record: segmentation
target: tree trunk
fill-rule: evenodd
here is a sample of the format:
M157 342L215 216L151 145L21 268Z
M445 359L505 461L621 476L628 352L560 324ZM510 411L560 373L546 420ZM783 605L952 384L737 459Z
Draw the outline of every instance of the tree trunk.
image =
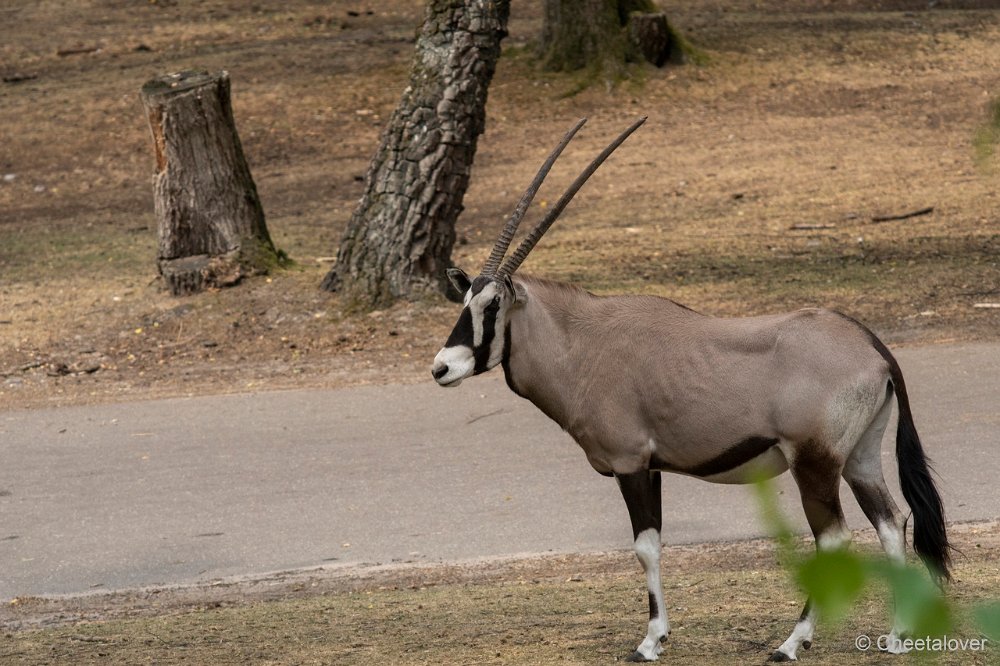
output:
M186 71L156 78L143 85L141 97L147 114L155 151L156 171L153 177L155 209L158 228L158 268L173 295L190 294L205 288L233 285L248 275L265 273L280 260L269 236L259 198L236 131L230 100L230 80L227 72L214 73Z
M543 69L568 72L590 68L594 75L611 83L626 77L626 63L646 60L659 67L666 63L683 57L681 44L667 22L665 14L658 12L652 0L544 0L544 10L541 43L541 60Z
M505 36L510 0L430 0L418 38L408 87L391 118L367 173L365 193L353 214L341 242L336 264L323 281L322 288L343 293L348 304L360 307L381 307L399 299L415 297L429 290L445 293L448 287L444 271L451 266L451 252L455 238L454 224L460 214L479 135L484 131L487 92L500 52L500 40Z

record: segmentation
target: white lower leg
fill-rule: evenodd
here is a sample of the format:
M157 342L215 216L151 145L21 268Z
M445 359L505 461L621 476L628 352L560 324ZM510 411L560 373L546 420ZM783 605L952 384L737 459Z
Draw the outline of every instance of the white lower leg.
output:
M897 515L893 521L879 523L877 530L880 541L887 556L893 563L901 566L905 564L905 536L901 520ZM902 639L909 634L909 629L901 619L896 609L893 626L889 636L885 650L895 654L901 654L910 651L903 646Z
M646 575L650 604L650 617L646 636L636 651L647 660L656 660L662 651L661 640L665 638L669 632L669 625L660 576L661 545L659 532L655 529L649 528L639 533L634 544L634 549Z
M782 654L789 660L797 660L797 651L801 646L810 647L812 642L815 625L816 614L811 604L807 602L807 605L793 631L786 641L778 648L778 652Z
M807 602L806 606L791 634L772 656L772 660L779 661L792 661L797 660L797 653L800 647L810 648L812 642L816 620L816 613L811 603ZM850 543L851 535L844 525L836 525L817 537L817 549L821 551L835 550L846 547Z

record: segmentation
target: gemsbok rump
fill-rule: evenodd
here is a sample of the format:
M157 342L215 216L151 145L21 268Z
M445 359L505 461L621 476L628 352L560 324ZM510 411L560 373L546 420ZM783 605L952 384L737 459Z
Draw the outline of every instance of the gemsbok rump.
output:
M634 549L645 573L649 599L649 628L630 661L657 660L670 629L660 577L661 533L660 471L684 474L719 483L743 483L791 470L818 550L844 547L850 538L839 499L839 478L844 477L891 559L904 560L906 522L885 484L880 459L881 442L895 396L898 413L896 448L901 488L914 518L914 548L937 580L949 578L950 558L942 505L914 424L901 370L890 351L869 329L849 317L827 309L804 309L785 314L729 319L706 316L667 299L649 296L599 297L571 285L514 274L534 246L600 164L645 121L643 117L627 129L590 164L509 257L504 258L521 220L552 164L586 120L579 121L552 152L516 206L478 277L472 279L457 267L447 271L452 282L464 295L464 306L454 329L433 362L432 375L441 386L456 387L465 379L501 364L510 390L532 402L573 437L598 473L616 478L626 502L634 535ZM817 614L809 601L787 640L769 656L774 661L796 660L799 648L810 648ZM889 642L890 651L902 651L899 638L906 630L897 617Z

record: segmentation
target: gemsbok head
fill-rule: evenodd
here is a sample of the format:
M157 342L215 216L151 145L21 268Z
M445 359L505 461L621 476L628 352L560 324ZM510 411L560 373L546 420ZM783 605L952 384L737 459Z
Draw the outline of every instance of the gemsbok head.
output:
M914 518L914 547L936 579L948 579L950 559L943 508L913 421L902 373L893 355L871 331L850 317L830 310L810 308L785 314L729 319L706 316L667 299L651 296L596 296L574 286L515 274L527 255L589 177L612 152L645 121L644 117L628 128L590 164L509 257L504 258L522 218L553 163L585 121L578 121L549 156L517 205L479 275L473 279L457 268L448 272L453 284L466 295L457 324L433 362L432 375L441 386L457 387L463 379L502 365L508 386L559 424L580 445L594 471L617 480L629 511L636 554L645 572L649 603L648 630L629 661L656 660L670 630L660 577L661 527L660 471L679 473L718 483L745 483L790 471L798 486L807 519L820 550L845 547L850 538L838 496L840 479L844 477L891 560L904 561L906 523L884 481L880 458L881 442L895 400L899 414L896 444L901 489ZM789 637L769 657L775 661L797 660L799 648L810 648L817 614L809 600ZM906 628L898 616L886 645L890 651L902 651Z

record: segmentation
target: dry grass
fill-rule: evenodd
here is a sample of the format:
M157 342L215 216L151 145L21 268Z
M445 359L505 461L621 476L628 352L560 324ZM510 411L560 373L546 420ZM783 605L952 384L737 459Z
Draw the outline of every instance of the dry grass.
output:
M263 664L355 664L377 662L396 664L603 664L626 657L645 630L646 600L639 566L630 552L561 556L483 564L390 569L347 576L313 575L261 596L212 587L195 596L187 592L184 603L171 603L169 591L136 602L135 598L94 597L80 607L61 602L23 601L23 609L8 615L29 617L43 609L54 628L9 633L0 656L19 664L132 664L136 663ZM664 658L676 662L705 659L714 664L759 664L788 635L802 602L766 540L734 544L668 547L664 552L665 585L672 630ZM962 553L948 597L961 609L956 635L965 639L979 636L965 613L975 604L1000 596L1000 528L995 524L954 526L952 536ZM896 664L907 658L855 650L854 641L859 634L881 635L890 623L886 589L870 588L849 619L835 626L821 624L814 647L802 655L802 662L818 666L863 663ZM936 664L995 664L998 651L989 652L944 654ZM871 530L856 535L859 549L874 552ZM116 618L104 621L73 621L102 615Z

